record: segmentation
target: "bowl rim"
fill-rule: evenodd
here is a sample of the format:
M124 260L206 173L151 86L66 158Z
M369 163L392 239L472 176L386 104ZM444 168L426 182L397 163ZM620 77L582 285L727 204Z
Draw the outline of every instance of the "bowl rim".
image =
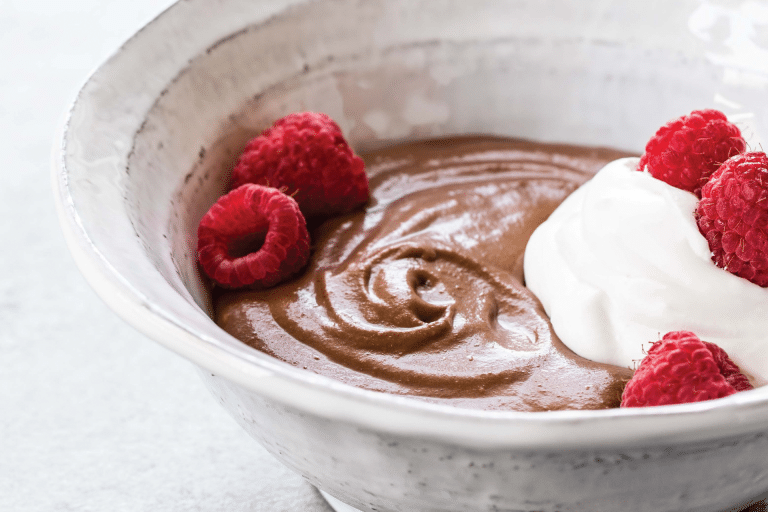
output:
M53 187L57 211L67 244L79 269L95 291L117 314L144 334L215 375L299 410L359 425L379 431L425 436L469 445L531 447L538 446L579 447L645 445L661 442L707 440L764 431L768 422L768 387L740 393L721 399L695 403L645 408L578 411L574 410L534 412L478 410L425 402L419 399L362 389L300 369L266 355L243 343L238 343L235 350L215 344L209 336L191 328L161 304L154 303L112 265L92 239L74 203L69 176L74 163L67 159L67 149L78 133L71 124L73 113L88 103L84 93L103 73L105 67L127 61L137 40L146 37L163 21L182 12L180 6L201 5L205 0L177 0L135 33L88 76L67 109L66 116L56 134L53 155ZM582 438L572 439L567 433L582 433ZM187 63L182 63L176 72L182 72ZM519 434L533 436L519 440ZM231 337L222 330L220 335Z

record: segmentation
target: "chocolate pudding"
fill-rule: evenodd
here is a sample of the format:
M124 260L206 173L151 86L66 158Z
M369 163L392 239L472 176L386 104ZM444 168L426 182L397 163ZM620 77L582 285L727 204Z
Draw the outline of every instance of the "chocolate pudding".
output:
M530 235L566 197L609 161L629 155L615 150L548 144L481 136L467 136L412 142L364 154L372 197L365 209L326 221L312 231L313 252L306 270L297 278L264 291L218 291L215 298L215 320L224 330L255 348L291 364L365 389L417 397L432 402L472 408L530 411L619 407L624 384L632 375L631 369L592 362L575 355L557 338L539 302L524 286L523 254Z

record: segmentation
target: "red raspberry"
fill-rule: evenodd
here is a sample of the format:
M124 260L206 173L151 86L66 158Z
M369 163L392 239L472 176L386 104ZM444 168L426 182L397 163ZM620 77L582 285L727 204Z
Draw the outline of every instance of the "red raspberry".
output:
M309 237L305 220L294 200L276 189L248 183L221 197L201 219L198 229L198 259L206 274L221 286L228 288L248 287L263 288L272 286L295 273L305 265L309 256Z
M249 182L278 188L295 198L305 216L329 215L347 212L365 203L369 196L368 181L362 159L354 154L337 124L330 117L321 113L304 112L291 114L275 122L273 126L249 142L234 168L232 176L233 188Z
M688 403L724 397L743 390L752 389L752 385L723 350L715 344L702 341L692 332L684 331L668 332L661 341L654 343L626 386L622 396L621 407L636 407Z
M738 155L725 162L704 186L695 214L700 232L705 236L712 252L712 259L717 266L746 279L762 287L768 287L768 159L765 153L754 152Z
M660 128L647 144L638 166L638 170L643 171L647 165L651 175L675 187L692 192L701 198L701 189L715 170L729 158L745 151L746 145L739 129L727 120L725 114L716 110L706 109L694 111L690 114L671 121Z

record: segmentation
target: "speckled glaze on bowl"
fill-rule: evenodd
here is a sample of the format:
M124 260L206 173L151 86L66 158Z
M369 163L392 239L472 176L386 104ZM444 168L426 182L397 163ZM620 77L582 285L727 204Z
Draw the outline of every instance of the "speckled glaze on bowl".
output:
M196 364L210 390L241 425L280 460L341 501L365 511L715 511L738 505L768 489L768 387L711 402L637 410L531 413L462 410L353 388L273 359L224 334L209 318L210 302L195 265L195 225L225 186L227 169L248 138L284 114L299 110L321 110L336 118L356 149L362 150L409 138L460 133L488 133L637 150L660 123L698 107L721 107L740 125L754 146L768 124L768 52L764 47L768 8L764 3L657 2L554 2L414 0L187 0L178 2L132 38L89 78L71 109L54 173L57 204L67 241L83 274L106 302L136 328Z

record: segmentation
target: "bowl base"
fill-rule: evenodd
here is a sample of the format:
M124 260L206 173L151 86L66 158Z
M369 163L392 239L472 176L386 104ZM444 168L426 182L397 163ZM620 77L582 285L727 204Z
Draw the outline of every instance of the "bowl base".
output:
M344 503L325 492L318 489L320 493L323 497L333 509L337 512L360 512L359 509L354 508L351 506Z
M360 510L344 503L327 493L319 489L318 490L321 495L335 512L361 512ZM745 508L739 507L735 509L729 509L722 512L734 512L738 510L740 512L768 512L768 497L766 497L759 501L753 502Z

